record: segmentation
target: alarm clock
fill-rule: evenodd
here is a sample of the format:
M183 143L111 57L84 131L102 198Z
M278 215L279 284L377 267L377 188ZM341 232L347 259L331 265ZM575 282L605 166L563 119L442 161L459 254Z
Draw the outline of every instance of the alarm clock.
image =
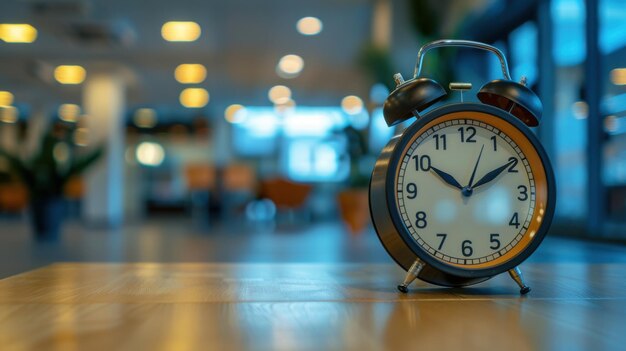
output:
M519 265L537 249L548 231L554 212L556 192L554 174L547 155L539 141L530 128L539 126L543 107L539 99L526 85L525 78L520 83L512 81L504 54L495 47L482 43L463 40L440 40L426 44L419 50L413 79L405 81L400 74L393 75L397 86L384 102L383 115L389 128L414 117L415 121L400 134L393 137L383 149L374 167L369 188L370 213L377 235L388 253L408 274L397 289L405 294L415 278L441 286L460 287L479 283L507 271L519 287L522 295L531 290L525 283ZM438 82L421 75L424 56L431 49L452 46L488 50L499 58L503 78L486 83L478 90L477 97L480 102L463 102L462 93L472 88L470 83L449 83L449 89L461 91L461 102L436 106L448 93Z

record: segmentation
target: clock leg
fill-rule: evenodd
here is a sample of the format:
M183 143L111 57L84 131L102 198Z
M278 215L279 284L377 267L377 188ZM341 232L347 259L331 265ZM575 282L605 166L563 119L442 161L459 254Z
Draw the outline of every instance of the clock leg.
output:
M398 285L397 288L400 292L404 293L408 293L408 287L417 277L426 264L418 258L411 266L408 271L402 284Z
M508 271L509 274L513 280L517 283L520 288L520 294L524 295L531 291L530 287L525 284L523 280L523 276L521 271L519 267L516 267Z

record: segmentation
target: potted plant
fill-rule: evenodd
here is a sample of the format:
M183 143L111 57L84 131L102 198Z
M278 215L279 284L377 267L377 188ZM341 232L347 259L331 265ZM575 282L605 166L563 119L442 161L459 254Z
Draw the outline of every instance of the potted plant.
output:
M7 160L13 174L17 176L28 189L32 223L35 239L43 241L52 241L57 240L64 215L64 207L63 194L66 184L74 177L79 175L99 158L103 152L104 147L100 146L92 150L85 150L81 152L73 141L75 124L67 124L60 121L52 124L48 131L44 133L40 148L30 157L21 157L0 148L0 156Z
M369 157L367 144L363 132L359 131L352 126L348 126L342 130L347 139L347 153L350 158L350 170L345 189L340 191L337 198L340 212L342 219L352 234L357 234L363 231L369 222L369 213L368 190L371 168L368 161L371 157Z

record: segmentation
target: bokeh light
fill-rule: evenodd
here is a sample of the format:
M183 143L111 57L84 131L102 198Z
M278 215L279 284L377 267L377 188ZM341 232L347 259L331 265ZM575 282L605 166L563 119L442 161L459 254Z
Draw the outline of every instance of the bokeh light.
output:
M227 122L234 124L242 123L245 119L246 115L245 107L243 105L237 104L232 104L225 109L224 117Z
M147 166L151 166L155 167L161 165L164 160L165 156L165 152L163 148L160 144L152 142L142 142L137 146L136 153L136 157L138 162L143 165Z
M291 90L287 87L283 85L278 85L271 88L268 93L268 96L271 102L275 104L279 104L287 102L291 97Z
M206 89L200 88L187 88L182 91L180 95L180 102L184 107L191 108L199 108L203 107L207 105L209 101L209 94Z
M357 96L353 95L351 95L343 98L341 102L341 106L344 112L350 115L360 114L363 110L364 105L362 99Z
M294 78L298 76L302 70L304 66L304 60L298 55L291 54L282 57L279 61L277 68L277 73L280 77L285 78Z
M86 70L82 66L76 65L60 65L55 68L54 72L54 76L57 81L62 84L78 84L82 83L85 79L86 75Z
M29 24L0 24L0 40L10 43L31 43L35 41L37 37L37 29Z
M189 21L171 21L165 23L162 27L161 32L162 36L166 41L175 42L191 42L196 40L200 37L201 33L201 28L199 24L195 22Z
M201 64L180 64L175 70L175 78L179 83L186 84L195 84L203 82L206 78L207 72L206 68Z
M323 27L321 20L315 17L304 17L298 21L296 26L299 33L309 36L317 35L322 31Z

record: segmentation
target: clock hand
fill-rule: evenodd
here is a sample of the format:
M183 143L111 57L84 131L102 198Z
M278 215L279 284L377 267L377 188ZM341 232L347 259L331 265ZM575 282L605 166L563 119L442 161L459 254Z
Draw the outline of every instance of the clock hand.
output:
M485 184L493 180L501 173L515 162L515 160L511 160L504 165L497 168L489 172L485 175L472 186L472 188L476 188L477 187Z
M446 183L456 188L461 190L463 188L462 187L455 178L451 175L436 168L431 166L431 169Z
M478 165L484 148L484 143L483 146L482 146L477 160L472 173L471 176L468 186L466 188L472 189L473 182Z

